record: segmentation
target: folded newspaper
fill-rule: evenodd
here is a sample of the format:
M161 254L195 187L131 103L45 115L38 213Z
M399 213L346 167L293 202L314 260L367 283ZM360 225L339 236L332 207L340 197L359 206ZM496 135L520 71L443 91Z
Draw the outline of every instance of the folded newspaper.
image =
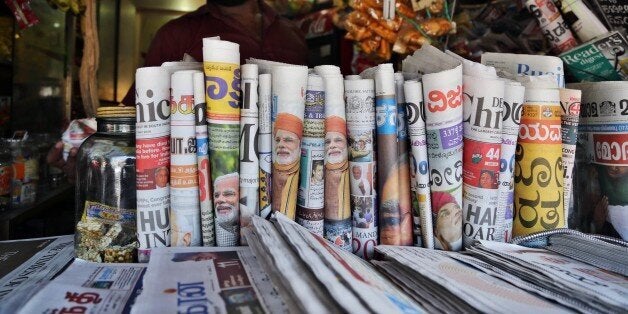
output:
M151 251L151 257L143 283L144 288L130 313L280 313L288 312L285 303L251 251L249 247L197 247L191 248L173 247L171 248L157 248Z
M0 242L0 313L10 313L14 312L27 302L30 298L68 265L74 257L74 235L24 240L6 241Z
M94 263L76 259L66 270L43 288L32 298L28 302L18 313L28 314L35 313L129 313L133 303L141 291L142 277L146 270L146 264L128 264Z
M24 289L31 294L22 294L21 303L1 301L0 313L275 313L572 313L622 313L628 308L627 243L621 240L582 234L566 228L513 239L522 245L476 240L463 253L432 250L418 247L381 245L375 248L375 258L369 262L341 249L281 214L276 214L272 221L254 216L250 225L242 230L250 247L185 247L154 248L149 264L100 264L77 260L53 280L47 276ZM14 270L24 274L24 267L35 267L28 263Z

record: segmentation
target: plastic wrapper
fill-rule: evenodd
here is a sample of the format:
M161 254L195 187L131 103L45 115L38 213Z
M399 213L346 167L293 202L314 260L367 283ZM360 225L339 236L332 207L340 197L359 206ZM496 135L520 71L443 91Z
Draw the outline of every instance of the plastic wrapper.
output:
M392 51L403 54L410 54L426 43L437 44L439 38L455 31L455 24L451 21L445 0L433 1L413 7L414 2L408 1L395 1L395 17L388 19L384 18L383 9L383 0L355 0L350 5L353 10L344 18L343 26L347 31L346 38L355 41L358 47L365 53L378 60L389 60L392 55Z
M96 120L93 118L87 118L81 119L72 120L62 135L63 149L63 156L64 160L67 160L69 153L72 148L79 148L83 141L92 134L96 132Z

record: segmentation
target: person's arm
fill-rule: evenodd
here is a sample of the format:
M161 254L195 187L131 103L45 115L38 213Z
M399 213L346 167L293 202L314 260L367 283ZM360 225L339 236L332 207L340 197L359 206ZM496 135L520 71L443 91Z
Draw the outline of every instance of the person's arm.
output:
M47 163L52 166L62 169L67 176L69 182L74 183L76 179L76 156L78 149L73 147L69 152L67 160L63 160L63 142L59 141L50 149L46 158Z

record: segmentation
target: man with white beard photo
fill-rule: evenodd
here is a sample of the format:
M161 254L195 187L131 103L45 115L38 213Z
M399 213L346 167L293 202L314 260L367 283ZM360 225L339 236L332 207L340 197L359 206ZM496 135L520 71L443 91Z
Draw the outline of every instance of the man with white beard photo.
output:
M239 220L238 197L239 181L237 173L230 173L217 177L214 182L214 206L216 217L215 223L216 229L216 240L218 246L235 246L239 245Z

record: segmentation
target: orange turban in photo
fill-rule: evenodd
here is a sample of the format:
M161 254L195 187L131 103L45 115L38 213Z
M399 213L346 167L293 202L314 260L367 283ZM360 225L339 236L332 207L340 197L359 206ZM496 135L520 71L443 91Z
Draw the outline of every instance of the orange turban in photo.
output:
M273 134L276 134L276 130L279 129L295 133L300 140L302 138L303 128L303 121L294 115L287 113L279 113L276 118L275 125L274 124Z
M343 119L337 116L331 116L325 118L325 132L337 132L343 134L345 137L347 134L346 125L346 121Z

